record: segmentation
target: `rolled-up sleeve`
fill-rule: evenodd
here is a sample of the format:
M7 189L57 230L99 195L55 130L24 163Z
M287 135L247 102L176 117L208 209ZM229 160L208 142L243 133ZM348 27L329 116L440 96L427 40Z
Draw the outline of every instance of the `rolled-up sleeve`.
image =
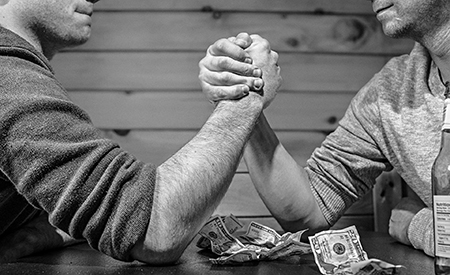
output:
M433 214L432 209L428 208L423 208L414 216L408 228L408 238L415 249L423 250L426 254L430 256L434 256L434 239L433 218Z
M352 204L371 190L378 176L384 171L393 169L375 141L380 133L378 117L378 102L375 93L368 90L374 86L368 83L353 99L343 118L335 131L328 135L320 147L314 151L305 168L310 178L311 188L328 223L332 226Z
M104 138L98 130L94 128L88 116L78 107L63 96L47 96L35 95L31 97L24 93L9 97L10 103L3 105L0 124L2 135L0 141L3 154L0 161L1 169L14 185L19 193L25 197L30 204L49 213L50 222L75 238L85 238L92 247L120 260L131 261L129 254L136 241L145 234L149 221L152 207L156 167L138 160L123 150L114 142Z

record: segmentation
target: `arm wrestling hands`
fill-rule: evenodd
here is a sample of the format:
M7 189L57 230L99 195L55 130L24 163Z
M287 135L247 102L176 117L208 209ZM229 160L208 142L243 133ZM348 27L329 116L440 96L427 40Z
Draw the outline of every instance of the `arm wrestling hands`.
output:
M197 134L184 146L170 158L157 168L153 205L149 224L145 235L134 247L131 254L134 259L153 264L165 264L175 262L212 214L227 190L241 158L245 146L264 107L269 105L273 99L281 82L277 61L278 55L269 48L267 43L260 39L255 38L255 42L250 45L249 38L245 36L236 38L234 42L248 47L249 53L240 53L235 57L250 61L250 53L254 54L251 59L257 64L261 64L261 70L248 63L243 63L247 74L256 75L266 74L270 76L271 82L257 93L249 93L249 89L242 84L262 85L261 79L254 77L248 82L242 78L235 78L230 74L222 73L222 80L227 80L231 82L240 81L241 86L233 90L215 89L215 85L202 83L202 87L207 93L212 94L211 99L222 99L216 103L214 111ZM207 78L209 70L205 66L213 66L218 65L208 61L212 55L219 55L223 51L227 52L227 47L241 48L232 43L232 39L222 39L209 49L205 57L199 64L200 71L199 79ZM228 100L223 96L229 93L234 93L233 100ZM227 62L222 59L218 63ZM234 69L242 70L242 66Z
M281 144L262 113L246 146L244 156L252 181L261 198L272 214L286 231L296 231L307 228L311 234L325 228L329 227L312 193L308 176ZM253 48L260 48L264 52L273 52L277 59L277 54L271 50L269 42L258 35L249 35L241 32L236 38L219 40L210 47L201 67L201 79L203 91L208 99L215 101L225 98L237 98L246 94L249 90L264 94L268 91L278 90L280 78L274 78L273 70L280 71L277 64L270 64L266 58L262 58L258 52L254 52ZM255 85L255 67L261 69L261 75L264 85L262 89L257 89L259 85ZM247 62L249 53L252 63Z
M203 61L200 79L204 93L209 100L214 101L225 99L235 99L247 95L250 90L258 91L262 86L258 79L261 75L257 67L263 65L249 59L247 48L251 45L253 39L257 41L262 41L266 48L271 49L266 40L256 35L250 36L245 33L241 33L237 37L229 38L226 42L224 39L218 41L208 49L208 53ZM402 243L408 245L412 245L408 238L408 229L414 215L425 206L405 197L392 211L389 226L389 233L393 238ZM252 178L259 193L271 212L280 223L287 230L295 230L299 229L297 225L292 226L287 222L283 220L283 214L278 213L276 207L272 206L274 198L269 199L264 197L264 191L265 187L257 183L262 180L256 178L262 172L251 173L251 168L249 167ZM266 150L271 147L280 147L279 152L284 150L274 134L269 130L265 129L266 135L263 139L272 140L271 145L265 147ZM262 126L266 128L270 128L262 113L260 123L257 128ZM244 156L248 165L255 161L249 160L252 154L246 152L251 151L248 147ZM324 221L319 219L318 228L326 228ZM265 86L270 80L270 76L264 79ZM287 166L285 161L282 166ZM247 146L256 148L259 146ZM259 152L253 152L256 156ZM260 146L260 150L265 149ZM308 223L304 224L299 226L304 226ZM252 140L248 143L252 144ZM315 207L315 211L319 210ZM258 135L254 133L253 136Z
M200 72L199 77L204 95L211 101L215 102L226 99L238 99L248 95L250 91L255 91L266 98L264 109L268 106L275 97L282 80L278 63L278 54L270 48L269 42L258 35L249 35L246 33L240 33L235 37L220 39L208 48L206 56L199 62Z

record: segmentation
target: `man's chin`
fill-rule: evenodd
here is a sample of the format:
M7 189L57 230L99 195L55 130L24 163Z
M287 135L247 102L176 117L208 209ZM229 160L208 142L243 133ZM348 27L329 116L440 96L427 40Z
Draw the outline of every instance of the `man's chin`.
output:
M66 46L72 48L70 47L75 47L80 46L84 44L88 41L90 37L90 32L89 34L85 34L74 37L72 37L68 42L67 40Z
M382 28L385 35L391 38L397 39L406 38L408 37L407 33L409 33L403 28L398 27L400 26L396 26L396 24L386 25L385 26L384 23Z

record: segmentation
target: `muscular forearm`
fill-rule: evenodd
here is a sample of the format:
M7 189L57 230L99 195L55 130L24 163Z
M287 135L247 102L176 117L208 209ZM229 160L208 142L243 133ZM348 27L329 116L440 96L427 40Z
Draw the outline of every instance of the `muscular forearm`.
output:
M244 158L250 173L251 178L257 190L265 204L284 229L288 231L296 231L302 229L309 228L311 233L324 228L328 226L311 191L308 177L303 168L299 166L296 162L280 143L264 116L262 115L248 143L244 154Z
M152 212L149 226L144 240L135 246L133 254L136 259L146 262L155 263L165 263L175 261L216 208L229 186L242 154L242 150L262 109L261 97L253 93L246 97L236 101L223 101L219 103L213 113L196 136L173 156L158 168Z

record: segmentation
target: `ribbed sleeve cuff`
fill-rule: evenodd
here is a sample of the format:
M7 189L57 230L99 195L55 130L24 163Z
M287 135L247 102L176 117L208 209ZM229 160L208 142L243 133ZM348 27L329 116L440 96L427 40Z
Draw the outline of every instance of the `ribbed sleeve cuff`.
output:
M414 216L408 228L408 237L410 241L414 248L424 251L427 255L434 257L434 244L433 221L433 216L432 209L428 208L423 208Z

